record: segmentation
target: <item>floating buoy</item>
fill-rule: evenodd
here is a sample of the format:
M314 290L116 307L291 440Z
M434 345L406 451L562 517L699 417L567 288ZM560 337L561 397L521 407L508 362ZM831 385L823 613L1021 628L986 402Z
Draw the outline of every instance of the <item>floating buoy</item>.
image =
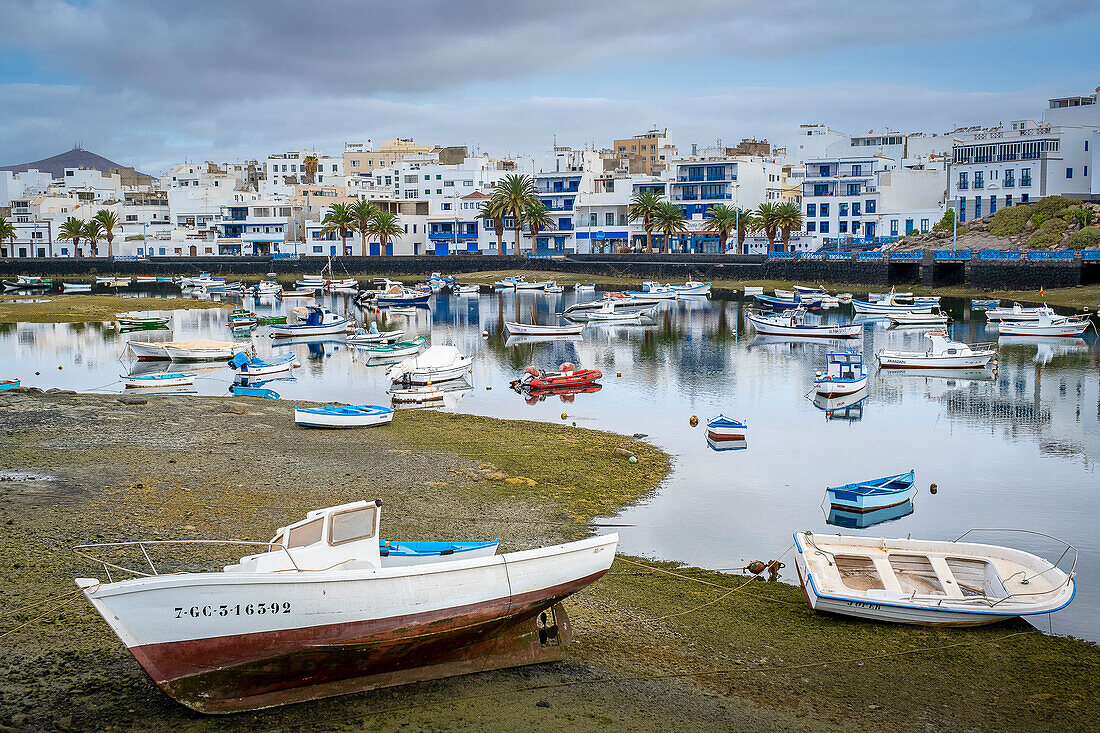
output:
M930 484L929 490L931 494L936 494L938 490L937 484L935 483L931 483L933 484Z
M491 391L492 388L491 385L486 385L486 389L487 391Z
M485 338L486 338L489 336L489 332L486 330L485 329L482 333L482 337Z
M576 427L576 421L573 421L572 424L573 427Z
M37 371L35 373L36 376L39 376L41 372Z
M567 413L563 413L565 412L561 413L561 418L564 422L565 419L566 421L568 417Z
M697 416L694 415L689 418L689 423L691 427L695 427L698 425L699 421Z
M754 560L747 565L745 569L749 570L752 574L759 574L763 572L768 566L763 562L758 560Z
M58 368L58 370L63 370L63 366L61 365L59 365Z
M637 457L633 455L629 457L628 461L632 464L636 464L637 462Z
M617 372L616 375L616 377L621 377L622 375L622 373L621 372Z

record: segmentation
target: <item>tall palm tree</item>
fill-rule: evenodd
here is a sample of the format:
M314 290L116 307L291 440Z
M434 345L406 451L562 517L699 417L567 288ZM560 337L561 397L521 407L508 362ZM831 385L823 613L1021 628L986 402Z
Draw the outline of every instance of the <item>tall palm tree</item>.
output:
M659 207L662 203L663 193L652 189L643 189L633 193L628 209L628 217L631 222L641 220L646 234L646 250L649 254L652 250L652 237L654 217Z
M380 240L381 254L385 255L388 242L392 239L398 238L404 234L404 229L400 222L400 217L396 212L380 210L368 226L368 233Z
M494 197L499 196L503 205L502 214L513 218L516 253L520 251L521 230L526 212L539 202L534 180L528 176L520 174L509 174L495 184L494 189Z
M532 250L537 249L537 238L540 230L552 230L555 223L545 207L540 201L536 201L534 205L528 209L524 216L524 222L529 225L532 239Z
M102 224L98 220L94 218L84 222L83 229L84 237L90 246L90 256L96 256L98 240L102 235Z
M340 234L342 241L342 253L346 252L348 234L355 229L356 222L347 203L336 203L329 206L326 215L322 221L323 226L321 232L326 235L335 232Z
M70 217L59 227L58 239L65 240L71 240L73 244L75 257L80 257L80 243L84 236L84 222L75 217Z
M113 229L118 226L117 216L112 212L105 209L100 209L93 218L100 223L102 230L102 234L108 244L107 257L109 259L113 258L113 240L114 238Z
M676 234L687 232L686 218L682 210L674 204L669 202L661 202L654 214L652 222L653 227L665 237L665 252L671 252L671 237Z
M499 195L495 195L482 203L477 214L478 218L483 220L487 219L493 221L494 230L497 237L497 242L498 246L497 250L498 254L502 254L503 244L505 205L503 199Z
M735 220L737 227L737 240L738 252L742 254L746 254L745 241L748 234L759 229L757 218L752 210L744 209L735 209Z
M803 221L800 207L792 202L783 203L776 207L776 216L781 235L782 240L785 250L789 248L791 232L801 230Z
M725 254L726 250L726 244L731 232L740 224L737 210L720 204L710 207L704 222L709 229L718 232L720 253Z
M12 240L13 245L16 238L16 232L13 224L4 217L0 215L0 243L8 239Z
M768 245L769 252L773 250L778 231L780 224L777 212L777 206L771 203L762 203L758 207L755 213L759 230L764 232L768 240L769 246Z
M349 209L356 229L360 233L362 248L362 257L368 256L367 243L368 230L371 223L375 218L379 211L378 207L372 202L364 199L361 199L350 205Z
M304 179L304 183L308 184L312 184L315 182L315 178L318 168L318 157L310 155L305 157L302 164Z

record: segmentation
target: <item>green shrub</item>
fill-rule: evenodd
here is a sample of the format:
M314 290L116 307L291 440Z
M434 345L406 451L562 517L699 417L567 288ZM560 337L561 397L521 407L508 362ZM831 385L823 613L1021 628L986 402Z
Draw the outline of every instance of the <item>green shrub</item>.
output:
M1077 222L1079 226L1084 227L1092 224L1095 214L1092 209L1081 206L1072 206L1063 210L1060 214L1061 218L1068 222Z
M1100 248L1100 228L1093 226L1087 226L1071 234L1068 243L1069 247L1074 250L1093 249Z
M1057 218L1046 219L1028 241L1028 247L1039 249L1051 247L1060 243L1063 234L1068 227L1068 225L1064 220Z
M1029 220L1031 224L1034 229L1039 229L1042 225L1049 217L1048 215L1041 213L1035 213L1030 216Z
M951 231L955 223L955 214L954 209L948 208L943 216L933 227L933 231L944 230Z
M1082 202L1079 200L1069 199L1065 197L1056 195L1043 198L1033 205L1035 212L1043 215L1045 219L1058 215L1064 210L1073 206L1081 206Z
M990 234L997 236L1013 236L1021 234L1032 215L1032 207L1025 205L1016 205L998 210L994 215L990 230Z

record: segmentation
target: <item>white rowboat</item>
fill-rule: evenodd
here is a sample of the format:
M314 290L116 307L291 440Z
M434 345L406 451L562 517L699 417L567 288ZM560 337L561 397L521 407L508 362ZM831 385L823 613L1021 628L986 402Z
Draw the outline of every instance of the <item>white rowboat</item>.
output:
M583 325L553 325L523 324L511 322L506 322L505 325L507 330L510 335L573 335L580 334L584 328Z

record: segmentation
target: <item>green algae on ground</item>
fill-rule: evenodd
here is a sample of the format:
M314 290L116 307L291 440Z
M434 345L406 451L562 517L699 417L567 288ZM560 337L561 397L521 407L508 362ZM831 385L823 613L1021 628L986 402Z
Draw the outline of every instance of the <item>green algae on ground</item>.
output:
M53 323L103 321L115 321L118 313L134 311L161 311L191 309L226 308L226 304L215 301L178 297L165 298L137 297L133 298L111 295L48 294L33 296L0 295L0 323L28 322Z

